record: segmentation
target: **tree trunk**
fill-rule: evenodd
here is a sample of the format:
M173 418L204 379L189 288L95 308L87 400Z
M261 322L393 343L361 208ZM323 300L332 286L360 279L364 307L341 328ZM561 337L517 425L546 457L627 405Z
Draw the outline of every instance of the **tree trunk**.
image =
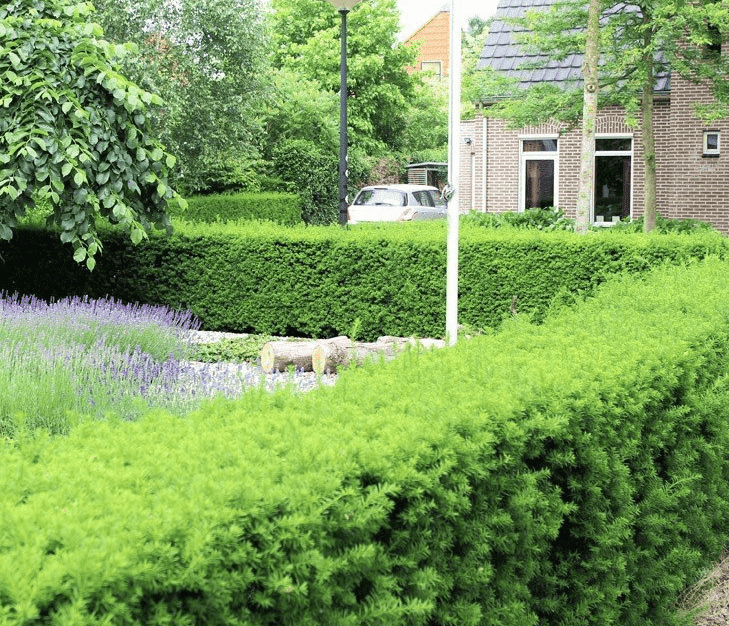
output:
M642 120L642 138L643 142L645 175L644 182L644 232L650 232L655 228L656 222L656 165L655 142L653 126L654 91L654 60L651 48L652 36L648 31L644 41L645 50L643 60L646 66L641 104ZM650 20L650 16L644 14L643 21Z
M578 198L575 231L581 234L588 232L590 209L594 195L595 155L595 131L598 107L599 84L598 80L600 0L590 0L586 38L586 47L583 65L584 95L582 129L582 141Z

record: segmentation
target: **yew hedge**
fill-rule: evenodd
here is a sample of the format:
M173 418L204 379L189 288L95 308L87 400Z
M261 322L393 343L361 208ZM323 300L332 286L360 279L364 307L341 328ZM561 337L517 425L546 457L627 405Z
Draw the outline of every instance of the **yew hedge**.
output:
M347 334L359 319L362 339L373 339L381 335L441 337L445 331L446 236L444 224L394 224L387 228L283 227L268 223L241 224L179 224L172 237L156 236L136 247L114 231L104 232L104 253L92 274L65 258L55 235L42 230L21 229L11 243L0 242L0 289L31 294L44 298L72 295L111 296L126 302L136 301L192 310L201 320L205 329L323 337ZM666 261L677 263L711 254L726 255L727 240L714 232L689 235L593 234L583 237L565 232L463 229L460 242L459 321L475 328L497 328L509 313L514 296L518 312L540 322L550 308L591 293L598 284L623 271L643 272Z
M188 221L210 223L242 220L271 221L286 226L293 226L302 223L302 204L301 199L297 194L289 193L240 193L236 194L217 194L202 196L194 196L187 199L187 208L172 209L171 216L182 218Z
M423 353L412 351L389 363L374 363L342 373L336 384L306 394L250 392L237 402L214 402L186 420L156 412L137 422L82 423L64 438L30 437L0 442L0 624L75 624L362 626L389 625L468 626L672 626L681 623L673 610L675 598L722 549L729 537L729 398L727 349L729 345L729 264L711 260L612 282L600 288L596 298L549 316L542 326L514 318L496 334L459 342L455 347Z

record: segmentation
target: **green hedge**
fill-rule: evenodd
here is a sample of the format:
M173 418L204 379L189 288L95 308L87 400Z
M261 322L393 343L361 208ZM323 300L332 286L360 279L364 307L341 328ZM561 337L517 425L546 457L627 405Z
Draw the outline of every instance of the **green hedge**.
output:
M343 372L335 386L305 394L252 392L237 402L214 402L186 420L159 413L135 423L83 423L64 439L32 438L0 442L0 622L12 626L36 624L164 624L332 626L416 625L443 626L674 626L673 603L679 593L725 545L729 527L729 435L727 375L729 264L714 261L607 284L596 298L536 326L516 317L497 334L461 342L455 347L424 353L409 352L395 361Z
M404 228L367 228L311 227L283 228L267 222L231 225L182 224L171 238L155 235L137 248L113 231L103 233L105 248L93 274L74 264L68 249L57 242L56 235L43 231L19 230L11 243L0 243L0 253L4 261L0 273L0 289L31 293L43 298L82 294L100 298L108 294L124 301L137 301L191 309L207 329L325 337L348 333L358 318L361 322L362 338L373 339L381 335L443 336L445 327L446 240L444 224L396 225ZM717 234L644 236L637 234L580 236L564 232L463 229L460 241L459 322L478 328L497 328L508 315L513 297L517 296L517 310L539 322L551 307L590 293L599 283L623 271L641 272L667 261L676 263L710 254L726 255L727 240Z
M212 223L245 220L269 220L285 226L292 226L302 223L301 199L297 194L281 193L239 193L231 194L196 196L187 199L188 205L187 209L174 213L173 216L194 222Z

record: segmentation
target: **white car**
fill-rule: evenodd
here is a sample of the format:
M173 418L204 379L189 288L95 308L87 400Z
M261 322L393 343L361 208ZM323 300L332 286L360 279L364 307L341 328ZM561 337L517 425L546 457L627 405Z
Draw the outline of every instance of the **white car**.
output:
M348 209L348 224L355 224L359 222L402 221L413 221L445 218L447 214L447 208L438 188L424 185L399 184L397 185L367 186L360 190L355 199Z

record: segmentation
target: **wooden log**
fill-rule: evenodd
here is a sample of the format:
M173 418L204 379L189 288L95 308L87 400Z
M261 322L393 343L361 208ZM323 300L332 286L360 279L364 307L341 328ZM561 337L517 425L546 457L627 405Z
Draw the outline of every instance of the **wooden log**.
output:
M332 339L300 342L276 341L265 343L261 355L261 367L267 374L277 370L282 372L292 366L303 371L313 371L318 374L333 373L353 362L359 366L363 364L367 358L380 358L391 359L408 346L439 347L446 346L443 340L406 338L386 336L379 338L376 343L353 342L346 336L331 338Z
M263 347L261 354L261 366L265 373L271 373L277 370L281 372L285 371L290 367L308 372L313 371L312 356L315 347L320 344L344 344L349 345L350 341L347 337L336 337L328 340L302 341L288 341L284 340L267 342Z

